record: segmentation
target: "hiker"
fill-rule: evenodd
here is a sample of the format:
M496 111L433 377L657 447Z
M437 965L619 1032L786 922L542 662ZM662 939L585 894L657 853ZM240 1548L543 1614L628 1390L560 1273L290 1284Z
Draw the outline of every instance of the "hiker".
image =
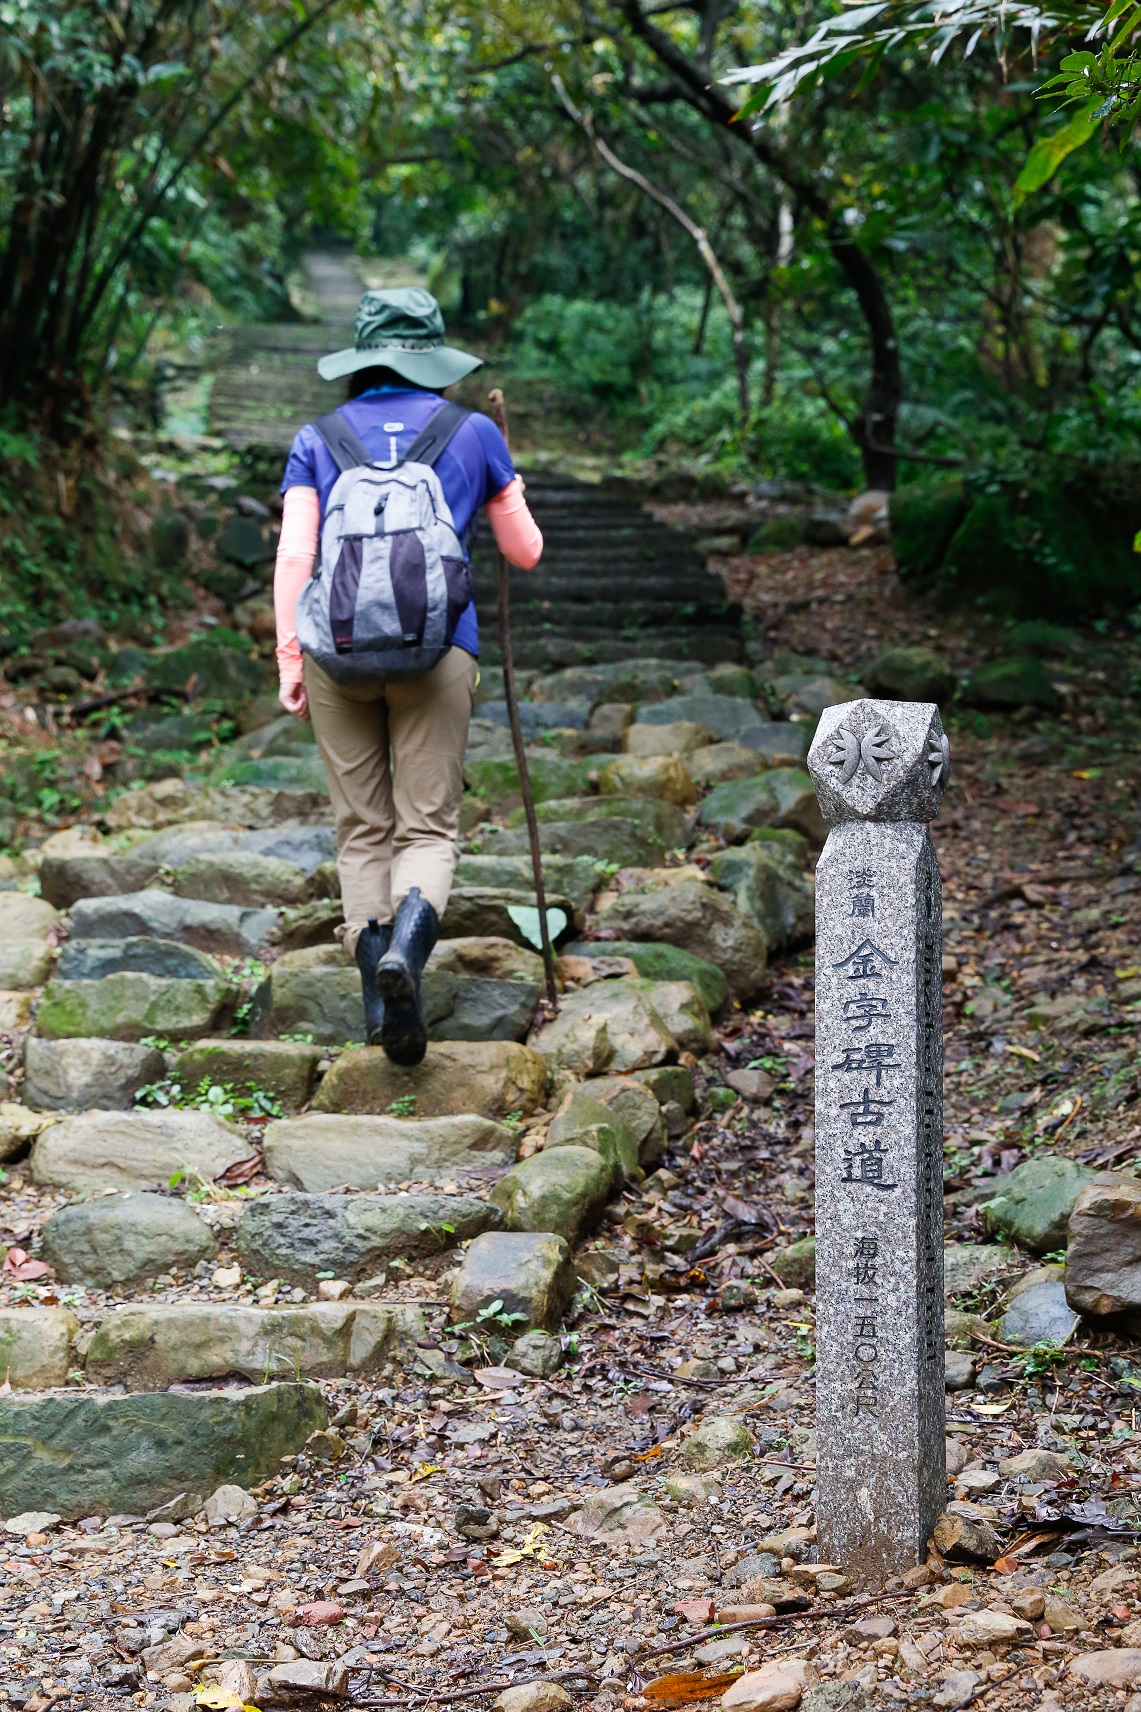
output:
M445 344L443 316L433 295L418 287L366 292L358 309L353 346L322 357L317 370L327 382L348 377L347 400L336 412L302 428L293 441L282 484L284 507L274 583L281 704L313 725L335 813L344 926L339 931L360 968L368 1039L401 1066L420 1063L428 1045L419 978L438 935L458 857L464 757L478 674L478 627L467 551L479 509L485 510L497 544L510 563L530 570L544 547L501 432L489 418L442 399L443 391L482 365L480 359Z

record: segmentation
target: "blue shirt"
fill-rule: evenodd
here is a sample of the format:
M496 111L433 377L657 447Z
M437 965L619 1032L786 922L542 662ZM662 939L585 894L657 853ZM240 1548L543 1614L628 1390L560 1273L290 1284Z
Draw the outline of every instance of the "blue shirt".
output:
M478 511L516 477L508 447L498 427L485 415L473 412L460 426L435 466L466 556L468 531ZM373 390L339 407L341 414L379 464L391 467L404 457L418 433L441 404L439 394L409 386L406 390L388 387ZM340 472L325 443L310 423L294 437L280 490L283 494L294 485L317 489L323 524L327 501ZM479 647L477 614L473 600L461 615L453 637L454 644L478 658Z

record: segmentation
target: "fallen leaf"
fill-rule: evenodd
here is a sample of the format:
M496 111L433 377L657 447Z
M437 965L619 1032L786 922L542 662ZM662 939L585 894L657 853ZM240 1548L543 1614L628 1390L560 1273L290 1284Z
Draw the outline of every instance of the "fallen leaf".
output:
M46 1262L29 1258L23 1249L13 1246L7 1252L3 1266L0 1270L6 1276L21 1282L37 1280L51 1275L52 1269Z
M233 1690L216 1684L209 1684L198 1689L195 1695L195 1704L212 1712L253 1712L257 1712Z
M258 1153L248 1159L237 1161L213 1180L221 1187L235 1187L247 1184L264 1169L264 1163Z
M493 1567L506 1567L536 1556L542 1535L549 1531L546 1523L538 1522L529 1529L521 1548L507 1550L490 1560Z
M739 1673L729 1673L706 1677L699 1673L677 1673L655 1679L644 1686L641 1697L646 1705L665 1708L678 1707L718 1697L739 1679Z

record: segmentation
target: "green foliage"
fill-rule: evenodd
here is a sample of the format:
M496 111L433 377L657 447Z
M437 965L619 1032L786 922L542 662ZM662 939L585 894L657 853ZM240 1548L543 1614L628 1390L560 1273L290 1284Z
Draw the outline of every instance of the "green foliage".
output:
M948 600L977 602L1000 614L1060 620L1117 608L1135 599L1139 574L1130 541L1141 520L1141 469L1100 470L1096 466L1043 456L1015 468L978 472L958 481L938 481L906 487L894 495L890 514L900 575Z
M274 1095L251 1081L240 1084L240 1091L231 1084L212 1083L208 1077L203 1077L193 1091L185 1089L180 1083L169 1078L157 1083L145 1085L136 1092L136 1104L144 1107L203 1110L218 1118L242 1121L264 1118L280 1118L283 1114L280 1103Z
M155 565L134 494L142 473L128 452L102 445L92 437L75 452L63 453L47 435L5 428L0 417L0 627L19 645L33 632L63 617L97 617L109 626L131 631L160 619L164 602L183 593L166 585ZM16 420L9 407L8 422Z

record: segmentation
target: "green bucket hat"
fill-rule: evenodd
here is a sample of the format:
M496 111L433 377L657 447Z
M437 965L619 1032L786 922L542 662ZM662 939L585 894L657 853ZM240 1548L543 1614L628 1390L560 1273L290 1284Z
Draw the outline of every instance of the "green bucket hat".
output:
M435 296L420 287L367 291L361 299L356 318L354 345L323 357L316 366L323 380L334 381L367 367L386 366L415 385L438 390L448 387L481 366L483 360L445 344L443 316Z

